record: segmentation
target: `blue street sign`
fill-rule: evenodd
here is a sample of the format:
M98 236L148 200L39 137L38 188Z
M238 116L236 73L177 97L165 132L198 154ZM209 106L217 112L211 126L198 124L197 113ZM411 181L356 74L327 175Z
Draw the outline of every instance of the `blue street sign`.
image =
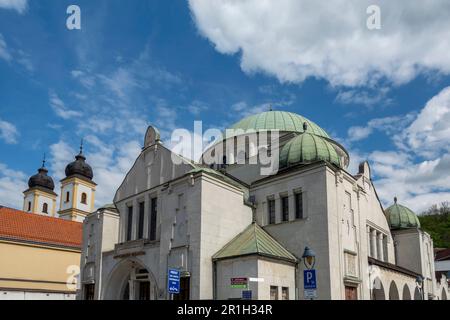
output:
M304 270L304 289L317 289L316 276L316 270L312 269L310 270Z
M242 299L245 300L252 300L252 291L250 290L245 290L243 291L242 292Z
M168 292L172 294L179 294L180 292L180 271L176 269L169 269L168 272Z

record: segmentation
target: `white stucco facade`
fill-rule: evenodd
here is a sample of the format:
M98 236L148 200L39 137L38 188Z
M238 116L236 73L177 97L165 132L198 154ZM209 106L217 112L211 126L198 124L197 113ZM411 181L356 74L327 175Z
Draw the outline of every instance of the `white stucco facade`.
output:
M448 292L448 284L435 280L434 271L432 238L420 229L401 231L391 230L371 179L370 168L367 162L361 165L356 175L349 174L345 168L333 165L326 161L318 161L285 169L272 176L257 176L259 171L249 165L231 165L220 170L191 162L179 157L162 145L150 128L142 151L116 193L114 200L117 212L102 209L88 216L84 225L84 246L81 263L82 287L80 298L86 298L86 292L95 287L93 299L242 299L242 289L232 288L229 281L233 278L260 279L247 284L253 299L304 299L302 255L306 245L316 252L317 299L441 299L443 290ZM262 254L256 250L215 261L212 256L237 239L253 221L262 228L268 239L279 244L297 259L286 261L274 253ZM182 294L173 296L167 292L167 275L170 268L179 269L182 279ZM417 282L418 276L425 278L422 287ZM174 164L173 157L180 161Z

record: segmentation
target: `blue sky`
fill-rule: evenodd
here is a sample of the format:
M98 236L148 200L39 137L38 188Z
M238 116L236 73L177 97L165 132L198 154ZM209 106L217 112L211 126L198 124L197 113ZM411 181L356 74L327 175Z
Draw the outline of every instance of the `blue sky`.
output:
M99 185L97 203L110 202L114 192L139 152L146 127L150 124L157 126L167 140L174 128L193 129L193 120L202 120L205 127L224 128L246 115L267 110L271 104L275 109L296 112L316 122L349 150L352 160L350 171L355 171L359 161L369 159L377 189L383 202L387 205L395 195L404 203L419 211L434 203L450 200L450 160L448 138L450 134L450 94L446 89L450 86L449 45L442 40L449 39L448 5L438 1L425 9L381 1L382 30L368 31L365 24L367 18L365 1L354 1L344 10L339 0L325 8L307 1L245 1L239 2L191 0L153 1L134 0L126 3L120 0L70 1L52 1L0 0L0 204L21 208L27 178L40 166L43 153L47 154L48 166L55 181L62 178L65 165L75 156L81 138L85 139L85 151ZM66 9L71 3L81 7L82 30L66 29Z

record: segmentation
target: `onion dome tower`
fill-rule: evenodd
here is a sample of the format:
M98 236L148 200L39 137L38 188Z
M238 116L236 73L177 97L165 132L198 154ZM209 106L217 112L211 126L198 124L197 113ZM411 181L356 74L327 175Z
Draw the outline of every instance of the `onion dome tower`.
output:
M55 216L56 210L56 201L57 195L54 191L54 183L52 178L48 175L48 171L45 165L45 155L41 167L38 169L38 173L30 177L28 183L28 189L24 191L24 198L23 211L36 214L51 216Z
M421 227L420 222L416 214L410 209L397 203L397 196L394 199L394 204L385 210L385 214L389 225L391 230L410 229L417 229Z
M61 180L61 193L59 214L61 218L74 221L82 222L86 216L94 210L96 183L92 180L94 176L92 168L86 161L86 158L83 153L83 140L80 146L80 150L79 154L75 156L75 160L67 165L65 169L65 178Z

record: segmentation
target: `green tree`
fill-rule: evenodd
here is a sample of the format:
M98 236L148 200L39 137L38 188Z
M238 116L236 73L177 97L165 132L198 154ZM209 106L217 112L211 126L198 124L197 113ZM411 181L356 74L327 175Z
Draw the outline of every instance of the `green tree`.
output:
M432 237L434 241L434 248L450 248L450 202L443 202L440 206L434 205L420 215L419 219L423 230L429 233Z

